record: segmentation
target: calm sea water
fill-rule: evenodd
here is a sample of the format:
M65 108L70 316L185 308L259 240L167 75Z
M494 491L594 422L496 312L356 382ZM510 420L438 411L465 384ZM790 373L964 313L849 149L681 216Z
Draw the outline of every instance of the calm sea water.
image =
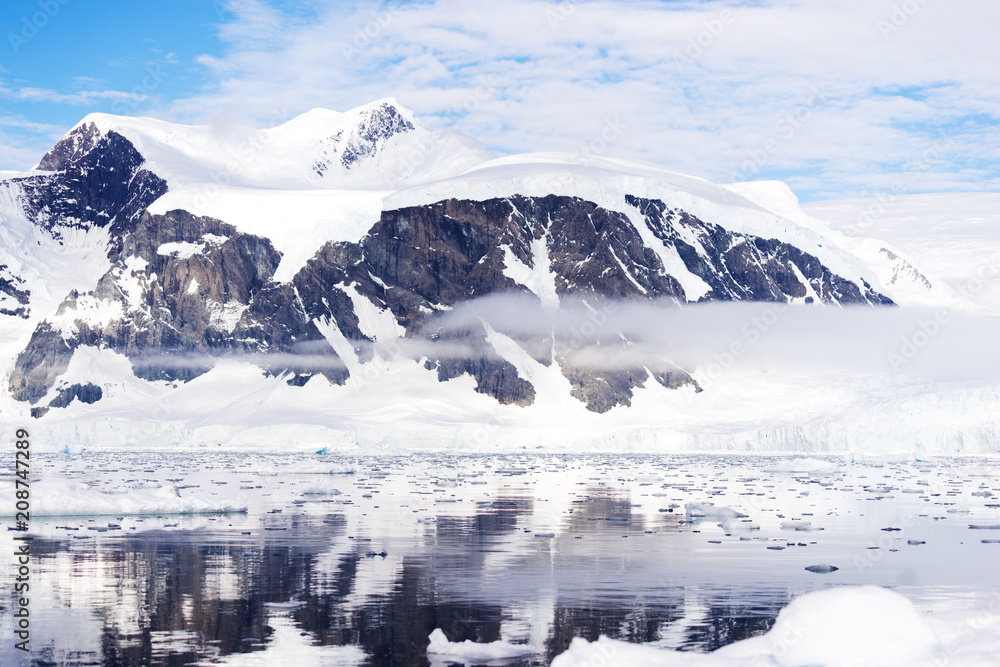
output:
M893 587L925 610L949 610L974 604L1000 588L1000 546L969 524L1000 522L997 500L1000 480L983 472L982 462L955 459L862 463L814 473L768 471L787 459L734 456L443 456L380 457L90 454L47 457L35 463L43 476L86 480L107 491L129 484L174 483L182 495L244 498L249 511L229 515L37 517L33 521L31 659L12 650L13 575L2 577L2 664L99 665L444 665L426 652L430 632L440 627L452 641L508 641L532 645L534 658L497 664L545 665L575 637L610 637L682 650L707 651L768 630L779 610L798 594L833 585L871 583ZM684 510L690 502L731 507L746 515L720 527L723 516L700 517ZM306 474L302 465L353 467L353 474ZM836 565L837 572L816 575L804 568L818 564ZM5 552L14 551L5 518Z

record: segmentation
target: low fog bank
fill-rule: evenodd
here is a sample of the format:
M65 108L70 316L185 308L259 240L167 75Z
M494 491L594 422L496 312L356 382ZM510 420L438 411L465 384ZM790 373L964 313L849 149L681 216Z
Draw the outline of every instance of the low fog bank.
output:
M714 303L679 306L672 302L637 302L589 298L565 299L557 311L544 310L535 298L527 295L507 294L469 301L437 318L424 329L438 335L472 330L481 323L516 339L556 338L556 352L578 366L604 368L659 367L665 359L691 371L719 372L735 366L781 372L856 373L902 373L942 380L1000 380L1000 357L994 349L1000 337L1000 317L975 316L942 309L886 307L850 307L769 303Z
M772 303L719 303L678 305L672 301L646 302L611 300L596 296L565 298L557 309L545 308L533 295L501 294L468 301L427 321L421 328L395 340L349 340L356 362L365 363L377 355L382 359L441 360L501 358L489 338L498 334L511 338L537 360L547 363L551 359L576 368L669 370L676 367L705 374L710 380L733 368L791 374L898 374L938 381L1000 382L1000 357L994 349L1000 337L1000 317L971 315L942 309L886 307L850 307ZM135 365L175 369L188 368L206 370L223 357L273 369L332 371L350 367L323 339L294 344L284 352L193 351L179 352L150 349L132 360Z

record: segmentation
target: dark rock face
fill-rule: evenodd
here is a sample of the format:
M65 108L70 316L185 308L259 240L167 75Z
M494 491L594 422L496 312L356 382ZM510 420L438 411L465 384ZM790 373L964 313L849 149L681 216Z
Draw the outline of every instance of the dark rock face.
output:
M75 399L79 399L82 403L92 404L100 400L103 396L103 390L98 386L91 383L81 384L77 383L63 387L59 391L58 395L46 406L41 406L30 409L32 418L40 418L49 412L51 408L63 408L69 406Z
M656 254L645 246L625 216L579 199L552 195L542 198L514 197L481 202L448 200L427 206L386 211L362 243L367 269L385 283L394 286L389 304L405 326L425 320L417 306L447 305L496 292L526 290L504 274L507 251L528 268L535 265L531 242L543 239L551 269L555 274L555 290L558 296L591 294L614 298L683 297L683 290L674 278L666 274Z
M358 127L357 137L346 145L341 155L341 162L343 166L349 168L361 158L372 155L377 151L379 145L396 134L414 130L414 126L401 115L394 105L385 103L379 107L366 113Z
M410 336L428 336L438 343L452 343L471 352L465 356L429 356L424 363L444 381L467 373L477 380L477 391L492 396L502 403L524 405L534 401L534 390L510 362L494 354L485 326L440 337L434 330L434 314L476 297L508 292L531 293L505 274L509 255L531 269L537 261L547 261L554 276L554 291L560 296L610 297L626 299L685 298L680 284L665 272L656 254L645 246L625 216L577 198L552 196L541 198L515 197L480 202L448 200L425 206L386 211L360 244L328 244L294 280L310 314L317 316L328 314L339 322L346 303L341 297L339 308L309 306L321 303L325 290L314 286L349 283L380 308L388 308ZM573 367L562 354L577 343L567 340L523 341L515 332L499 331L516 339L540 364L549 365L553 351L574 387L574 395L595 410L603 412L618 404L628 405L633 390L649 377L644 369L617 371ZM656 380L671 386L694 382L682 369L674 368L670 373L658 374ZM544 258L535 254L540 242Z
M59 169L59 173L12 179L21 188L24 212L39 226L47 230L58 240L61 228L109 227L114 237L119 237L131 229L148 206L167 191L167 182L140 166L146 161L128 140L112 131L103 136L94 135L96 128L91 125L82 127L59 142L40 164Z
M36 329L27 348L19 355L9 383L9 389L16 400L29 402L33 404L45 396L48 390L67 369L74 350L63 338L60 332L47 322L41 322Z
M312 163L312 170L321 178L334 164L338 160L342 167L349 170L365 158L373 156L395 135L415 130L414 125L404 118L395 106L386 102L377 107L363 112L355 131L345 138L343 130L321 141L323 157Z
M97 385L57 385L78 346L111 349L128 357L138 378L185 382L210 370L221 357L238 356L298 387L318 374L337 384L349 379L346 365L319 328L331 325L363 365L377 354L419 359L443 381L467 374L476 380L476 390L504 404L531 405L536 390L514 363L496 352L493 336L508 336L542 367L557 363L573 395L596 413L631 404L635 389L652 380L668 388L697 385L688 373L665 359L631 369L583 362L575 353L583 347L627 351L631 343L612 329L582 326L572 332L526 333L507 322L484 315L459 327L443 327L439 316L477 298L510 293L523 295L531 305L517 315L524 321L542 321L560 303L579 302L603 321L614 323L613 303L685 303L691 299L627 215L579 198L515 196L479 201L449 199L432 204L385 211L360 243L327 243L286 283L272 279L281 257L267 239L241 232L224 222L178 210L159 216L142 212L166 190L166 182L142 168L143 158L123 136L87 124L67 136L43 158L41 166L57 173L17 179L28 218L58 238L61 228L98 226L109 228L111 267L90 292L70 294L52 318L41 322L17 360L8 386L15 399L35 404L51 394L49 402L32 410L38 416L76 400L93 403L104 395ZM700 301L806 301L871 305L892 303L886 297L835 274L815 256L780 241L732 232L654 200L628 197L654 236L709 286ZM370 111L351 137L330 137L345 168L374 153L392 136L415 128L389 104ZM0 313L26 317L29 300L18 279L0 265ZM376 340L364 324L381 311L388 312L405 331L404 342Z
M63 389L61 389L57 398L50 402L49 407L62 408L68 406L73 400L78 399L82 402L88 404L93 404L102 398L103 392L101 388L91 383L84 384L73 384Z
M716 225L704 222L682 211L669 209L662 201L626 196L626 200L643 214L651 230L665 245L674 247L688 270L703 279L712 289L699 300L785 301L806 296L807 288L796 274L796 268L824 303L857 304L892 304L891 300L873 290L866 283L864 292L854 283L835 275L814 256L774 239L765 239L747 234L730 232ZM683 239L692 236L697 240L698 249Z
M112 349L132 359L135 375L150 380L187 381L209 370L220 356L250 353L268 373L291 373L291 384L301 384L317 371L336 383L347 379L338 357L296 302L290 286L280 286L270 280L281 257L266 239L237 232L233 227L212 218L197 217L180 210L160 216L145 214L133 231L122 238L120 257L89 294L72 293L57 311L57 317L74 322L70 335L56 331L48 321L40 324L25 351L18 356L9 386L16 399L34 403L43 398L67 366L73 350L82 345ZM109 320L91 314L100 311L121 314Z
M111 232L111 242L108 252L113 256L119 252L121 236L132 228L149 205L167 191L166 181L141 167L145 160L125 138L112 131L103 136L92 122L77 128L59 142L40 162L39 168L57 172L0 181L0 188L9 189L19 202L27 218L61 242L63 230L70 228L108 227ZM0 264L0 294L0 314L28 319L31 311L29 290L22 288L24 280L12 272L6 264Z
M19 289L19 286L24 284L24 279L14 274L6 264L0 264L0 294L5 295L0 297L0 314L18 317L27 319L29 315L30 291L26 289Z
M42 159L39 163L38 168L47 171L61 171L72 167L98 146L103 136L95 124L91 122L77 127L60 140Z

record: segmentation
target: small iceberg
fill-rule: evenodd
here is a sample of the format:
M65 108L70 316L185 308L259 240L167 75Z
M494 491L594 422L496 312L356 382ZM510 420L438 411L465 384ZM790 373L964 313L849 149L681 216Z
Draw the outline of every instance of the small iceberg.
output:
M294 474L301 475L305 474L328 475L352 475L356 473L355 466L347 464L336 464L304 461L283 465L277 465L267 462L257 462L238 468L234 472L240 474L254 474L260 476L275 476L281 474Z
M619 641L603 636L593 643L579 637L573 639L568 649L551 662L551 667L636 667L640 665L662 667L753 667L765 665L779 667L909 667L938 664L942 642L927 616L919 613L910 600L895 592L875 586L844 586L810 593L797 598L780 612L773 627L766 634L736 642L708 654L675 651ZM986 664L980 661L992 643L994 635L988 632L972 637L969 653L980 655L969 660L965 654L948 664L958 667Z
M51 516L84 516L164 514L195 514L241 512L247 512L247 504L240 500L226 500L201 496L182 496L174 485L140 485L115 492L102 491L94 488L89 483L64 480L46 480L31 484L31 514L38 517ZM0 515L9 516L13 514L13 504L0 510ZM13 497L13 484L7 484L8 494Z
M685 508L686 514L688 518L709 520L723 522L733 519L746 518L747 515L729 507L719 506L709 503L686 503Z
M536 653L535 649L527 645L510 643L500 640L489 643L478 643L467 640L463 642L450 642L440 628L433 631L429 636L430 643L427 650L427 654L435 654L469 663L478 663L486 661L521 657L531 655Z

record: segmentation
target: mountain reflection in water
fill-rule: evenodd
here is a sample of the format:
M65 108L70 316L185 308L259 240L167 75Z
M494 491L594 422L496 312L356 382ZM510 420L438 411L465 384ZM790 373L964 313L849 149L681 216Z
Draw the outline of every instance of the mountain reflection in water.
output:
M874 560L871 572L852 571L848 558L865 551L866 534L852 503L870 503L845 476L819 479L772 476L705 457L637 458L626 465L602 457L520 458L523 467L511 469L506 459L433 460L377 459L360 463L357 475L336 477L337 490L316 494L316 476L230 473L218 461L185 481L184 490L221 489L217 493L248 492L260 501L245 514L184 517L66 517L34 520L33 575L39 587L32 602L32 657L61 665L358 665L385 666L444 665L426 654L429 633L440 627L451 641L527 643L536 649L534 657L505 665L545 665L566 649L574 636L594 640L601 636L702 653L766 631L792 597L824 586L851 583L936 586L955 582L927 581L923 570L908 562L893 570L890 559ZM721 504L748 506L754 522L793 515L826 524L828 531L786 534L767 524L753 538L725 533L717 521L692 518L673 498L706 490ZM802 565L830 561L847 564L835 578L805 572ZM138 461L111 469L123 477L148 462ZM69 477L84 474L83 467L56 462ZM620 472L629 465L654 472L652 477ZM764 543L789 546L786 551L769 551ZM846 501L838 508L830 503L839 492ZM869 514L892 506L864 506Z

